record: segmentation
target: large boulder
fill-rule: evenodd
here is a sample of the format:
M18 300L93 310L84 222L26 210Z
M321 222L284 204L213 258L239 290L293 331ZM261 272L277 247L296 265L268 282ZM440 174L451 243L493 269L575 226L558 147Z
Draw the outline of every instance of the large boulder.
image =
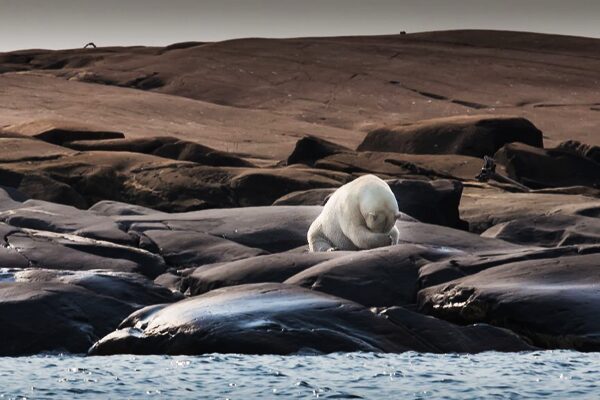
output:
M398 179L386 182L388 183L398 202L399 210L422 222L431 224L447 226L452 228L463 229L468 229L468 223L460 219L459 208L463 186L459 181L445 180L424 181L414 180L406 180Z
M497 266L478 273L443 284L421 290L418 295L420 310L437 317L462 324L483 322L509 329L528 338L537 346L547 348L570 348L582 351L600 351L600 319L596 318L600 305L600 297L597 292L600 285L600 271L597 254L573 256L516 262Z
M127 353L140 354L202 354L206 353L287 354L301 352L371 351L399 352L409 350L426 351L427 347L414 338L403 334L394 324L353 302L295 286L273 283L244 285L216 290L171 305L151 306L132 315L122 323L120 329L103 338L90 349L89 355L101 355Z
M578 153L559 148L553 149L542 149L521 143L506 144L495 154L494 158L505 167L507 172L510 177L532 188L579 186L588 186L600 189L600 163L590 158L582 156Z
M368 133L364 140L358 147L358 151L376 151L421 154L458 154L482 158L486 155L491 156L506 143L519 142L538 147L543 147L542 132L526 119L518 117L490 115L475 115L473 116L458 116L419 121L414 123L381 128Z
M315 161L330 155L342 152L347 152L351 150L343 146L331 142L315 136L307 136L297 141L294 149L287 159L287 165L300 164L313 165Z

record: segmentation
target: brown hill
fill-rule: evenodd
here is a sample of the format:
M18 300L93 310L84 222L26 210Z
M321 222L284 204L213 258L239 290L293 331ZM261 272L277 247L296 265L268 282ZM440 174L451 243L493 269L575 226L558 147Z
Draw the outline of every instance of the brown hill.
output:
M110 131L124 132L127 137L160 136L167 135L198 142L222 150L249 153L255 156L279 160L288 155L298 137L311 134L351 147L358 146L366 132L377 127L447 116L477 114L505 114L525 117L545 133L545 144L552 146L569 138L593 145L600 145L600 40L584 38L513 32L471 30L421 33L389 36L281 39L244 39L213 43L190 43L159 48L142 47L81 49L55 51L31 50L0 54L0 127L39 119L82 120Z

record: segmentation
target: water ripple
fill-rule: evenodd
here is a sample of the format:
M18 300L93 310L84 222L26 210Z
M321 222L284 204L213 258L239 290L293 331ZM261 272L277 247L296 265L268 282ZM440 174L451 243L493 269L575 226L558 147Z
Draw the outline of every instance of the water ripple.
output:
M225 399L272 398L301 399L308 398L341 399L399 398L408 399L483 399L600 398L600 353L587 354L568 351L539 351L530 353L508 354L491 352L474 355L454 354L423 354L419 353L389 354L356 353L321 356L256 356L219 354L194 357L144 356L79 357L59 354L17 358L0 358L0 400L28 398L76 398L80 399L125 398L216 398Z

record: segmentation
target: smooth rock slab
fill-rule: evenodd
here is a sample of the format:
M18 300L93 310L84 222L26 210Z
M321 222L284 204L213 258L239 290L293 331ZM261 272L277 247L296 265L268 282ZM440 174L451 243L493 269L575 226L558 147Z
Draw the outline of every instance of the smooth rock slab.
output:
M559 215L554 215L524 218L515 220L496 225L490 228L481 234L482 237L487 237L496 238L523 245L532 245L548 247L553 247L583 244L600 244L600 218L595 218L576 215Z
M286 354L301 352L371 351L399 352L409 350L426 351L427 347L411 337L406 335L393 324L356 303L291 285L277 284L251 284L220 289L167 306L151 306L141 310L128 318L119 329L100 340L88 352L92 355L102 355L126 353L141 354L203 354L207 353Z
M310 225L323 209L318 206L286 206L276 207L268 206L266 207L252 207L204 210L184 213L170 214L155 214L140 216L123 216L115 217L115 221L123 224L132 230L145 230L149 223L161 223L169 229L198 232L220 237L249 247L262 249L271 252L279 252L293 249L305 245L307 241L306 235Z
M439 260L452 255L465 254L460 251L451 252L423 246L402 244L376 249L357 252L320 263L297 274L287 279L284 283L298 285L354 301L368 307L375 306L379 307L411 304L416 302L416 294L419 289L418 282L418 271L420 266L430 262Z
M547 249L535 248L526 248L510 251L503 254L470 254L454 256L440 261L430 263L423 266L419 269L419 279L420 287L424 288L437 285L478 273L489 268L520 261L544 259L554 258L577 255L585 251L575 246L567 246L563 247ZM591 248L584 250L590 253L600 252L600 247L596 249Z
M38 269L28 269L14 272L14 281L35 283L39 282L62 283L82 287L100 296L106 296L126 302L136 307L141 307L152 304L173 302L184 298L181 294L155 284L150 280L139 274L118 272L103 270L77 271Z
M223 263L213 266L209 265L195 269L192 273L182 278L182 291L186 291L191 295L198 295L218 288L253 283L276 282L282 282L299 272L325 261L344 256L350 252L322 252L312 253L307 252L303 253L281 253L266 255L235 261Z
M28 230L12 233L5 238L8 244L8 248L0 247L0 254L14 251L27 260L29 267L34 267L61 270L84 270L103 269L124 272L136 272L151 278L155 278L166 270L166 265L161 257L146 251L132 247L124 246L104 241L93 240L70 234L59 234L48 232ZM15 265L0 265L0 267L15 267ZM0 260L4 259L0 255Z
M458 280L421 290L418 295L420 310L428 314L457 323L466 324L482 322L509 329L530 339L534 345L546 348L569 348L584 351L600 351L600 319L598 315L600 308L600 267L598 254L583 255L518 262L501 265Z
M244 259L266 254L265 250L244 246L233 241L199 232L180 230L147 230L142 233L148 240L152 241L167 264L176 268L185 268L198 266L206 264Z

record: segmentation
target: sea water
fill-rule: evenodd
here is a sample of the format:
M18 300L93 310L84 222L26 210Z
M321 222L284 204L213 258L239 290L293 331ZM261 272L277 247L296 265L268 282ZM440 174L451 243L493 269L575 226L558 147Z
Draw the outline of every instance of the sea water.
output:
M546 398L567 399L600 399L600 354L568 351L539 351L520 353L506 353L488 352L474 355L458 354L427 354L411 352L400 354L352 353L348 354L277 356L227 355L216 354L201 356L130 356L88 357L68 355L47 355L11 358L0 358L0 399L111 399L132 398L223 399L263 399L268 398L307 399L312 398L335 399L528 399Z

